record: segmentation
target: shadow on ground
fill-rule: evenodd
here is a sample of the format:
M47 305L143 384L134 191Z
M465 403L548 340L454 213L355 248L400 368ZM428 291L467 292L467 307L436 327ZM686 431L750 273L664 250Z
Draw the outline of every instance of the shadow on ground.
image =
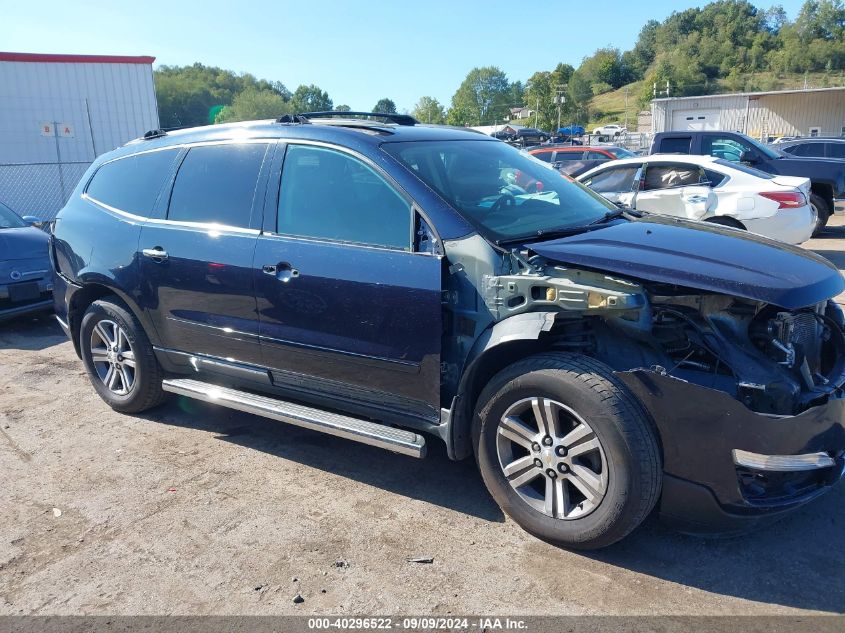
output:
M473 460L454 462L446 457L445 444L427 435L428 456L424 459L417 459L290 425L210 405L180 396L166 406L141 416L156 422L197 429L216 434L219 439L306 465L410 498L421 500L489 521L504 522L504 516L486 490Z
M56 321L52 313L40 313L35 315L19 317L12 320L0 322L0 349L36 351L46 349L68 341L67 337Z
M845 486L840 485L829 494L783 520L751 534L731 539L704 539L675 533L653 518L623 541L600 552L580 553L590 559L704 591L766 603L819 611L845 612L845 518L840 510L845 504ZM488 521L504 522L504 516L485 489L473 460L449 462L441 442L431 439L427 459L418 460L322 434L180 398L144 417L156 422L204 430L216 434L219 439L316 468L413 499L421 500ZM560 550L560 565L565 566L570 555ZM543 549L543 556L548 558L549 550Z

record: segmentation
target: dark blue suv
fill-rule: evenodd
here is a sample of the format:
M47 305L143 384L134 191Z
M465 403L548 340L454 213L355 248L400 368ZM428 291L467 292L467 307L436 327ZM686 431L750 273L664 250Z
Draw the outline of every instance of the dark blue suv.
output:
M475 454L485 483L500 506L528 531L571 547L604 547L631 532L653 509L688 532L737 532L813 499L835 483L843 472L845 353L842 311L831 299L845 288L837 268L813 253L728 228L624 211L504 142L466 130L420 125L408 116L313 113L266 121L169 132L154 131L95 161L56 221L52 243L56 311L100 396L115 410L131 413L150 409L173 392L421 458L426 436L442 440L454 460Z

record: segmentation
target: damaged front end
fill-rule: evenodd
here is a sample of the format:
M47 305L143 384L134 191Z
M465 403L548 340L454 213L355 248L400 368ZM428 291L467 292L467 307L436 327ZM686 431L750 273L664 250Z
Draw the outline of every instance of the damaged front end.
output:
M828 299L798 309L786 309L758 300L566 266L527 251L512 254L512 274L486 278L485 302L497 320L522 312L557 311L547 339L550 347L588 354L610 365L649 411L659 431L664 461L664 483L660 513L688 532L730 533L747 529L762 518L794 508L820 495L842 476L845 447L845 320L839 307Z

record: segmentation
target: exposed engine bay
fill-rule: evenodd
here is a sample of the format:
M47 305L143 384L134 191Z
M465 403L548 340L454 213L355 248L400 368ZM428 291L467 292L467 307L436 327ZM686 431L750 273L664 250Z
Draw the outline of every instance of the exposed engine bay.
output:
M517 313L554 308L560 311L549 334L551 347L584 353L597 358L619 371L643 368L730 394L756 413L794 415L824 402L845 383L845 344L843 312L830 300L790 311L764 302L676 286L622 278L614 275L560 265L526 251L511 254L513 274L486 278L485 301L497 320Z

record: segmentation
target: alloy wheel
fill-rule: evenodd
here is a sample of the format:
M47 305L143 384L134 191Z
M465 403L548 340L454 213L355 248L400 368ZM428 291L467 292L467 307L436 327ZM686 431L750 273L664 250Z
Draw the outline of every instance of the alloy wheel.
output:
M509 407L501 417L497 431L497 453L501 469L510 485L524 501L536 510L553 518L568 520L584 517L594 511L606 496L609 478L607 461L600 441L588 423L571 408L555 400L537 397L520 400Z
M135 355L126 333L116 322L105 319L96 324L91 334L90 347L91 357L96 373L110 391L118 395L125 395L129 393L134 385L136 376L136 368Z

